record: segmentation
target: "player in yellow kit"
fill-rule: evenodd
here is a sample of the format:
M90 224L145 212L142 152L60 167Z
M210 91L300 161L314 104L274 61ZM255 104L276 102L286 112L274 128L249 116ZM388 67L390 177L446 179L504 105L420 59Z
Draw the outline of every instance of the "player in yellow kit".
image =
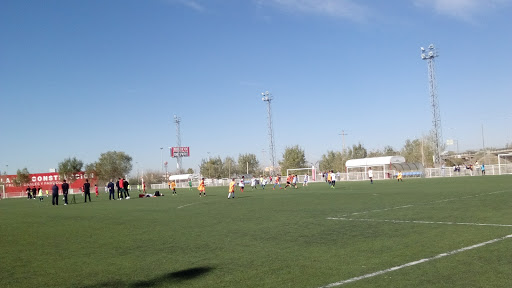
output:
M403 182L402 176L402 172L400 171L399 171L397 176L397 180L398 182L402 181Z
M199 190L199 195L201 198L201 194L202 192L204 196L206 196L205 191L205 189L204 178L202 178L200 183L197 189Z
M235 189L236 183L234 178L233 178L229 185L228 195L228 199L233 198L235 198Z
M172 181L170 185L171 189L173 193L171 194L173 195L177 194L176 191L176 185L175 181Z

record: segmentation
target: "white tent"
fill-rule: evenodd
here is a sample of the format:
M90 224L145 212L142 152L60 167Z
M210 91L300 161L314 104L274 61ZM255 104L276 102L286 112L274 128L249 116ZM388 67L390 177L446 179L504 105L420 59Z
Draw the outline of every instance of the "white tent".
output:
M390 170L392 164L401 163L405 163L405 158L402 156L385 156L383 157L376 157L370 158L354 159L348 160L345 165L348 173L350 168L364 168L366 173L368 167L381 167L385 176L386 174L386 170ZM387 165L388 169L385 169Z
M195 178L193 176L195 175L191 174L182 174L180 175L171 175L169 178L170 181L180 181L191 179Z

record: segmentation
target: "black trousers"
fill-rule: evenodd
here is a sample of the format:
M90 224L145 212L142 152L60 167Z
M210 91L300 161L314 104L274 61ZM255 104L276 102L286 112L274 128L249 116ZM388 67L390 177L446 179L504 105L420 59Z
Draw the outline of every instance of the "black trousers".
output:
M109 194L109 200L113 199L114 201L115 199L114 191L110 191Z
M85 198L85 204L87 201L87 197L89 197L89 201L92 202L91 199L90 194L90 190L89 192L85 192L84 194Z
M67 204L68 204L68 193L64 193L63 196L64 194L64 203Z
M59 197L58 193L52 193L52 205L58 205L58 197Z

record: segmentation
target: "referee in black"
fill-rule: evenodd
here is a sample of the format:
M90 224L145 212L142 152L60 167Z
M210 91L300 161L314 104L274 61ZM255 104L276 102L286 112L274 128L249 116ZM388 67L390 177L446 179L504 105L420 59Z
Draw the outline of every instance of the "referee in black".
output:
M92 202L90 196L90 184L88 180L89 179L86 179L84 185L83 183L83 188L85 199L85 203L87 203L87 197L89 197L89 201Z

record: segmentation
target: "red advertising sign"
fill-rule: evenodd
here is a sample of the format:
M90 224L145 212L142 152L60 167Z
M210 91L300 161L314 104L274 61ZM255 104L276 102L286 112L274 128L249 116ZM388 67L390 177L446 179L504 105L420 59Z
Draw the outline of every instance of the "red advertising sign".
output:
M183 157L189 157L190 155L190 151L189 147L171 147L171 156L172 158Z
M24 192L28 186L33 187L40 188L44 190L49 190L51 193L51 189L54 184L58 185L60 190L63 182L59 174L55 172L53 173L46 173L30 174L30 182L21 186L16 186L14 181L18 175L0 175L0 184L5 185L5 189L6 193L15 193ZM73 189L76 193L80 187L81 189L84 183L85 183L85 179L89 179L89 183L93 185L98 181L93 174L88 175L83 172L78 172L71 177L74 179L67 179L71 189Z

